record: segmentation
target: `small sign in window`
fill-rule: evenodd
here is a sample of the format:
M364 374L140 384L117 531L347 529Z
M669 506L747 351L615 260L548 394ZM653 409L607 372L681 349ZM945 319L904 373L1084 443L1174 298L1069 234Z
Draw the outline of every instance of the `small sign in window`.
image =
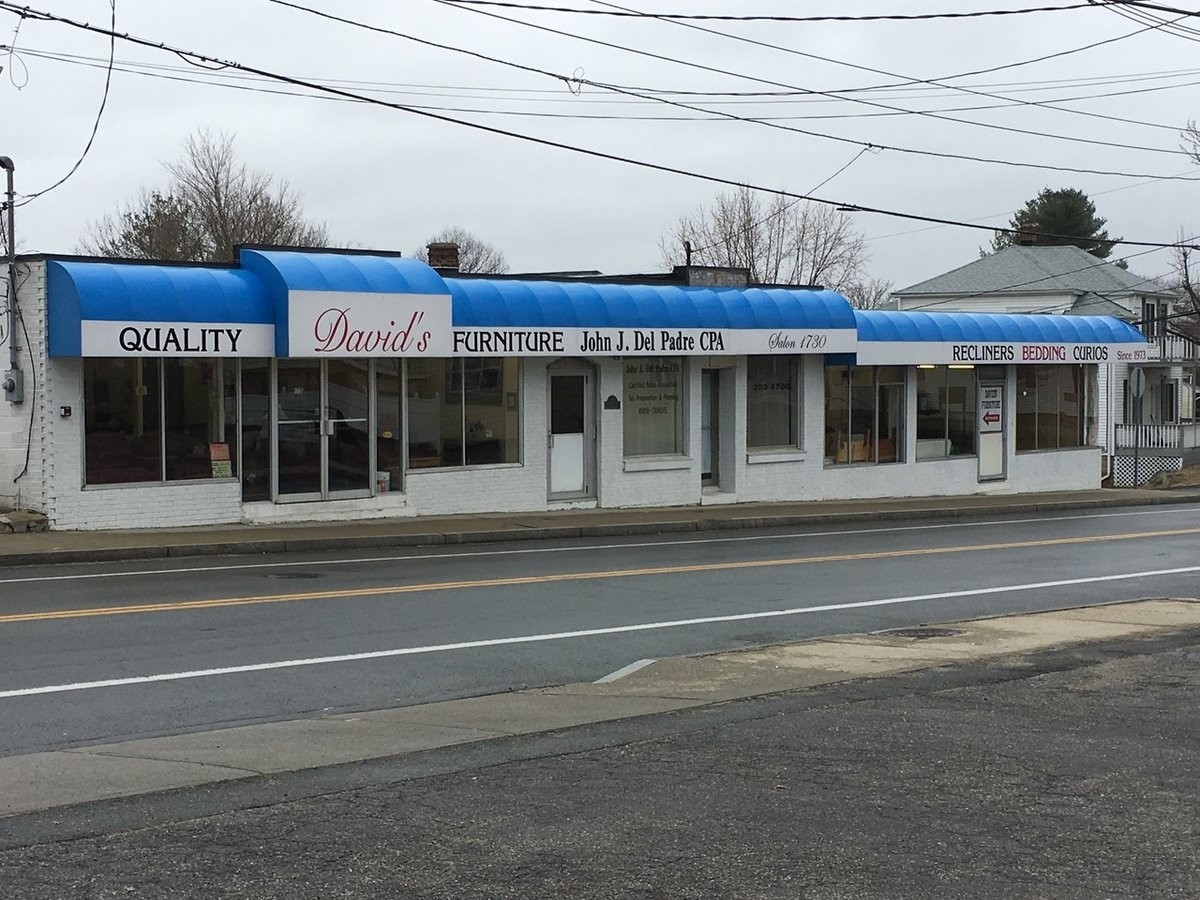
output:
M222 442L209 444L209 451L212 469L212 477L217 478L228 478L233 476L229 444Z

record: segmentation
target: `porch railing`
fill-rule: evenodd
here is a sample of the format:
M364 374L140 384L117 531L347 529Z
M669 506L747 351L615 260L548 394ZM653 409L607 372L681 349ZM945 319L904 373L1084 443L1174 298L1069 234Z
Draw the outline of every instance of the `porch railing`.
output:
M1200 344L1191 339L1176 335L1162 335L1149 339L1152 346L1157 348L1159 361L1165 362L1169 361L1194 362L1200 359Z
M1114 438L1117 449L1131 449L1135 447L1152 450L1163 449L1192 449L1200 447L1200 423L1186 423L1182 424L1150 425L1138 425L1118 424L1114 425Z

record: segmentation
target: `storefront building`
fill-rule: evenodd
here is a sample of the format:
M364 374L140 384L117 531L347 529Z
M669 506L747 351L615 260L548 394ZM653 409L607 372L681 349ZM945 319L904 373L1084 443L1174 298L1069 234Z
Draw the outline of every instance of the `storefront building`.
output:
M20 354L27 388L23 402L0 407L0 500L45 511L56 529L325 520L586 507L622 507L1074 489L1098 486L1101 467L1094 434L1096 364L1145 339L1116 318L856 311L836 292L784 288L702 287L660 282L446 276L411 258L357 253L243 249L237 266L174 265L55 257L26 258L18 308L30 338Z

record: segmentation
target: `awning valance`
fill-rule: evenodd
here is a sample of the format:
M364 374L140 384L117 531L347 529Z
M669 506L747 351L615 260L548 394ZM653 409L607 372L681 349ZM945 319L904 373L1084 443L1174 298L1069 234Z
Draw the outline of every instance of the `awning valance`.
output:
M718 353L743 354L838 352L853 349L856 331L853 310L843 296L831 291L776 288L716 288L642 284L446 278L453 300L454 356L534 350L536 354L604 354L629 355Z
M1146 360L1149 349L1145 336L1125 322L1111 316L1090 316L874 310L855 312L858 329L857 361L862 365L889 364L1087 363Z
M47 263L48 343L50 356L271 356L274 346L274 311L261 281L245 270L191 265L180 266L90 261L51 260Z

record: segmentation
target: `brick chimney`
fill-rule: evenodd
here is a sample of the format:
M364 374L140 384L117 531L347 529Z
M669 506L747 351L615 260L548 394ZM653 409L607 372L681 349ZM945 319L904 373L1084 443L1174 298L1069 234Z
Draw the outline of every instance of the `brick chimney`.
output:
M428 264L433 268L442 271L457 273L460 265L459 246L455 243L438 242L427 245Z
M1030 223L1020 226L1015 240L1016 244L1023 246L1033 246L1038 243L1039 227L1035 224Z

